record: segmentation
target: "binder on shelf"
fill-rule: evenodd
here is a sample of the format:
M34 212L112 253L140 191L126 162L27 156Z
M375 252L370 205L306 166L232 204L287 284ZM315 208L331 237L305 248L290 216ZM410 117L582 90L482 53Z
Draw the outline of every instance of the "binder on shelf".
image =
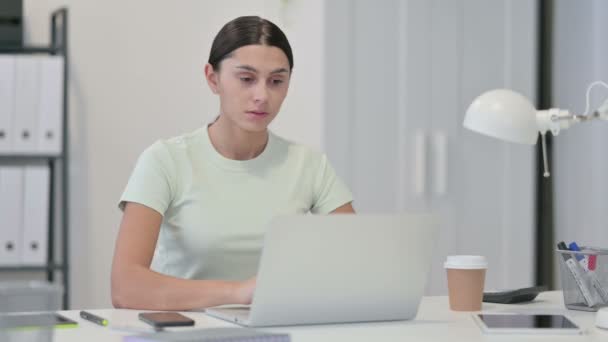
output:
M70 276L68 236L69 223L67 209L67 194L57 190L55 180L67 185L69 181L65 160L56 157L67 157L68 151L63 151L64 141L70 137L64 128L68 114L65 102L67 81L65 77L70 66L66 65L68 35L67 28L69 21L67 7L61 7L52 12L49 19L51 36L48 44L38 46L16 45L0 51L0 271L45 272L48 279L60 280L64 288L62 308L68 309L70 288L68 280ZM55 267L49 267L49 253L55 245L55 239L60 240L60 260ZM49 220L58 214L63 225L60 230ZM20 225L16 235L14 229L8 230L9 220ZM51 209L52 199L56 199L61 210ZM58 164L62 166L56 178L52 177ZM9 167L8 176L5 167Z
M23 168L19 166L0 166L0 266L16 266L20 264L21 260L22 238L22 221L23 189Z
M49 167L45 164L34 164L25 166L24 171L24 188L22 212L23 222L23 232L21 262L22 265L33 266L41 266L46 265L47 261L49 220L50 174Z
M15 89L15 55L0 55L0 154L8 153L12 148L13 125L14 111Z
M16 57L15 70L15 112L13 130L13 144L12 153L33 154L37 152L37 136L39 97L39 76L40 56L28 55L20 55Z
M62 149L63 107L63 80L64 64L62 56L44 56L40 61L40 81L39 79L40 92L38 112L38 152L45 154L57 155L61 153Z

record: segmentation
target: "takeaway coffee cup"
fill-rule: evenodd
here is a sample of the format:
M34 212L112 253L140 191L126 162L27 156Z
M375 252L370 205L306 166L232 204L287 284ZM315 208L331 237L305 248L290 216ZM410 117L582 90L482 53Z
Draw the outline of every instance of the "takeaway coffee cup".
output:
M448 256L444 266L447 271L450 309L457 311L480 311L483 297L483 293L487 263L485 256L456 255L458 256Z

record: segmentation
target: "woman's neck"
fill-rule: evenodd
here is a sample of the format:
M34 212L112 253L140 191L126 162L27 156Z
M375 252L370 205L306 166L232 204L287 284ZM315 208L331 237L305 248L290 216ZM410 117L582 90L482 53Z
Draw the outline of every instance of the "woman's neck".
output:
M223 156L229 159L238 160L247 160L252 159L260 155L263 151L268 141L268 134L267 130L260 132L249 132L242 129L232 123L221 114L219 118L208 127L208 133L213 147Z

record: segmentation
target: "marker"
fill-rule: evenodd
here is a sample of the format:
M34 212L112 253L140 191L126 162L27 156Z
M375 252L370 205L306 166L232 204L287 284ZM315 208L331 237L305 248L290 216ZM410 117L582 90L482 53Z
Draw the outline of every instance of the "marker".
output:
M80 311L80 317L84 319L94 323L103 326L107 326L109 322L105 319L88 312L84 311Z
M577 253L575 256L579 263L587 272L586 274L592 285L600 296L603 303L608 303L608 289L602 286L594 271L595 267L595 261L592 266L589 260L582 255ZM573 251L580 252L581 250L575 241L569 244L569 249ZM588 256L590 260L591 255Z
M595 271L595 270L597 266L597 256L595 255L589 255L589 257L588 266L590 271Z
M570 254L566 253L562 253L562 256L567 266L575 280L582 295L588 307L592 307L598 304L594 297L592 296L588 286L585 281L584 275L584 271L577 261L574 260ZM558 243L557 247L561 250L570 251L563 241Z

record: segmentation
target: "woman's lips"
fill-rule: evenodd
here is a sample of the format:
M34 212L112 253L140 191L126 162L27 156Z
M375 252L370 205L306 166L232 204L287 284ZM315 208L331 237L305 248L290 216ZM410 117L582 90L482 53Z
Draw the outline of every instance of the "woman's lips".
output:
M247 111L246 113L250 115L250 116L257 117L264 117L269 114L268 113L263 111Z

